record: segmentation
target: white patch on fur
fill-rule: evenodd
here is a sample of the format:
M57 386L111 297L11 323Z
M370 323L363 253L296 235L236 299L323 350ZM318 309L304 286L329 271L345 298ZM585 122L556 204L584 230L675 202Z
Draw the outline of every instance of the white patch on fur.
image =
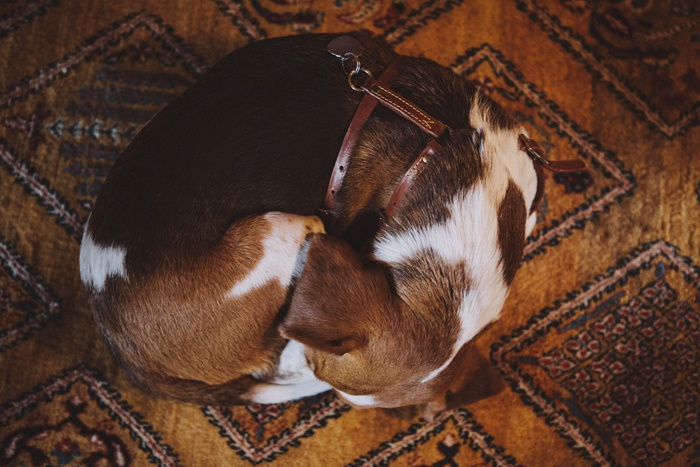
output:
M431 251L437 254L446 262L452 264L465 262L472 273L480 273L482 264L492 262L494 257L499 262L498 239L497 208L500 200L490 198L491 192L483 182L477 182L469 191L457 194L447 206L451 216L442 224L422 225L397 235L386 235L379 238L375 245L374 258L388 264L398 264L414 257L423 252Z
M493 185L489 179L476 183L467 193L456 196L449 206L450 217L444 223L420 227L395 236L381 237L375 247L374 258L389 264L396 264L409 259L424 251L433 251L445 261L453 264L464 263L471 283L464 296L459 310L460 330L451 354L442 365L428 374L421 382L430 381L449 365L463 345L471 339L489 323L497 318L504 303L508 290L503 277L501 255L498 243L498 219L497 210L506 192Z
M395 236L384 236L376 242L374 254L375 258L390 265L407 260L424 251L433 251L447 262L455 263L464 262L471 282L462 299L459 311L460 329L451 353L442 365L429 373L421 382L430 381L448 367L464 344L470 340L488 324L498 318L508 293L508 288L503 277L501 252L498 243L498 209L505 196L509 184L512 180L523 194L525 206L529 210L537 191L537 176L531 160L518 146L518 135L526 132L521 128L506 130L495 128L489 118L490 111L488 102L477 95L470 112L470 125L482 133L480 152L484 165L484 179L477 182L465 193L457 194L447 206L451 216L445 223L420 227ZM526 223L526 237L532 230L536 217L531 216Z
M525 234L526 238L531 234L537 222L537 212L533 212L528 218L526 224Z
M315 380L291 385L280 385L264 383L254 386L243 398L262 404L276 404L299 399L316 395L332 389L330 385L324 382L314 379Z
M430 381L449 365L461 347L489 323L497 318L506 298L508 289L504 281L498 239L498 221L497 208L506 192L487 182L478 182L465 194L457 195L448 207L451 216L444 223L420 227L395 236L381 237L375 247L374 258L389 264L397 264L428 250L435 252L442 260L453 264L462 263L466 265L471 287L466 291L459 310L460 330L452 353L442 365L427 375L421 382Z
M332 389L330 385L317 379L309 367L305 355L305 346L297 341L290 340L282 351L276 368L271 372L260 374L253 374L252 376L263 381L258 385L252 388L245 397L254 402L266 404L278 403L310 396Z
M427 375L421 382L429 381L438 375L450 364L464 344L468 342L488 324L498 318L508 293L508 288L503 278L501 255L498 244L498 221L496 208L489 206L487 192L481 185L477 185L465 199L463 205L455 204L453 214L463 226L479 226L471 232L467 251L462 252L462 259L466 262L468 275L471 281L471 287L467 289L462 299L458 314L460 321L460 332L450 355L442 365ZM470 217L475 214L479 214L479 221Z
M308 233L306 226L312 226L312 233L324 233L323 225L319 218L302 216L277 212L265 213L264 217L271 225L271 234L263 240L264 254L254 269L233 287L227 294L228 298L233 298L244 295L253 290L271 281L277 281L284 286L288 286L293 276L299 250Z
M340 394L345 400L356 406L361 407L373 407L377 405L377 400L373 396L369 395L351 395L343 392L336 389L336 392Z
M91 237L86 226L81 244L80 255L80 268L81 278L84 284L94 287L98 291L103 290L107 277L117 276L127 279L125 264L126 252L125 248L113 246L102 246L95 243Z
M254 374L253 376L273 384L297 384L317 379L309 367L305 355L305 350L304 345L295 340L290 340L281 353L277 366L273 372L265 374L259 375Z
M497 176L500 180L496 185L505 190L507 186L502 183L503 177L509 177L522 191L528 212L532 205L537 191L537 175L532 161L528 155L518 147L518 137L521 133L528 136L524 128L516 128L512 130L505 130L494 127L488 117L490 112L489 103L478 93L470 110L470 124L483 132L483 149L482 156L492 172L487 177ZM531 228L527 233L531 232Z
M488 324L498 318L508 293L508 289L498 272L499 276L494 283L489 285L477 284L465 294L459 311L460 325L460 334L448 359L439 367L427 375L420 383L424 383L430 381L443 371L453 361L460 349ZM482 276L479 282L485 282L489 279Z
M456 355L457 354L453 352L451 355L442 365L431 372L425 377L421 380L421 383L425 383L430 381L433 379L443 371L453 360Z

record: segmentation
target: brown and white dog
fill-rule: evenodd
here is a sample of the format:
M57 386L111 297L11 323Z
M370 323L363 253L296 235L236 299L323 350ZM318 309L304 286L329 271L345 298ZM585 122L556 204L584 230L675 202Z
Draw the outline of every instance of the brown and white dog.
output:
M79 264L96 322L113 355L140 386L160 394L201 404L274 403L315 394L334 387L352 405L390 407L427 403L443 408L445 395L464 383L459 373L465 345L499 315L520 260L525 239L535 223L533 204L542 182L533 162L517 141L524 129L500 107L449 70L425 58L406 58L390 89L454 129L441 138L439 148L390 218L378 223L376 213L387 204L399 181L430 137L397 113L379 105L362 127L336 197L331 236L315 213L321 208L340 145L362 95L352 90L337 58L325 51L333 35L306 35L257 42L232 53L148 123L118 159L99 194L85 230ZM361 65L378 77L397 56L385 42L362 32L354 35L365 46Z

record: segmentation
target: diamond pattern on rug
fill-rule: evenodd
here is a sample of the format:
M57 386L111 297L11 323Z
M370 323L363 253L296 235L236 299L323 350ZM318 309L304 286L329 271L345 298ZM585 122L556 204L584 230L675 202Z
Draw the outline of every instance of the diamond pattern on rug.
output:
M10 107L0 125L0 163L27 192L48 209L49 214L79 242L83 226L98 190L114 160L140 129L155 113L191 85L207 67L157 17L145 12L125 18L84 43L61 60L29 76L0 96L0 107Z
M503 448L495 444L493 439L474 419L470 412L465 409L453 409L440 414L431 422L424 421L414 424L405 432L399 432L391 440L384 443L377 448L357 459L349 465L353 467L365 467L386 465L401 456L403 461L411 465L453 466L462 465L480 465L485 461L493 465L513 466L519 463L511 456L506 454Z
M223 14L227 15L243 36L251 42L271 37L301 32L312 32L330 24L334 25L331 29L335 31L361 29L373 30L381 35L390 43L394 45L398 44L432 21L464 2L464 0L417 0L384 2L380 0L366 0L354 1L340 0L333 3L333 18L329 13L314 9L311 2L263 2L257 0L236 1L232 0L215 0Z
M60 312L60 304L53 296L41 277L34 273L21 256L15 252L14 248L0 236L0 261L3 267L0 271L0 352L29 336L32 331L43 327L48 320Z
M612 152L605 149L532 84L526 80L513 64L504 58L502 53L485 44L478 48L470 49L451 66L454 71L473 81L519 119L533 138L537 140L553 160L561 160L582 158L587 161L587 170L558 179L558 183L547 183L545 198L539 209L539 221L524 250L524 261L545 251L546 247L558 245L562 238L568 237L574 229L579 229L625 197L631 195L636 187L635 178Z
M46 9L58 5L58 0L34 0L29 2L13 1L7 1L0 3L0 39L17 30L21 25L30 23L35 16L46 14Z
M296 402L269 405L253 404L248 407L219 407L209 406L201 409L211 423L219 429L219 434L226 440L228 445L243 459L254 463L269 462L286 453L290 447L299 447L302 439L312 436L317 430L325 426L329 420L336 419L351 408L345 404L331 391L317 396L306 398Z
M535 0L516 0L518 7L569 52L582 62L593 75L601 79L639 115L668 137L683 133L700 122L700 76L695 65L699 59L698 38L697 32L700 26L700 10L694 2L668 2L662 1L620 2L612 0L593 2L543 2Z
M399 44L433 21L448 13L456 7L464 3L464 0L426 0L421 2L409 10L404 12L399 2L394 2L385 16L374 19L373 25L378 28L377 32L384 36L387 41L394 46ZM354 26L359 28L359 24L355 23Z
M700 270L668 243L661 241L640 248L622 260L604 276L600 276L550 309L544 310L526 325L493 347L492 359L526 403L532 405L538 413L588 459L601 464L611 463L653 465L671 461L676 465L689 465L687 448L698 442L700 430L698 409L700 389ZM626 453L626 457L610 459L609 452Z
M4 465L139 465L150 463L165 466L179 465L178 459L169 446L162 443L159 435L134 412L94 371L81 366L67 371L14 400L0 406L0 459Z

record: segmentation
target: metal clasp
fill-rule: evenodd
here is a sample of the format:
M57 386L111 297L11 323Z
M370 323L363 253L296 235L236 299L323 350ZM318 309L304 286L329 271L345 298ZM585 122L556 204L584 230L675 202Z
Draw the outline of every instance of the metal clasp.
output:
M364 46L357 40L350 36L340 36L331 41L327 47L328 52L341 59L342 69L348 76L348 84L354 91L363 92L362 88L354 83L353 79L362 73L366 74L368 77L372 77L371 72L361 66L360 57L364 51Z
M359 92L363 92L363 89L361 87L357 86L353 83L353 77L359 74L360 73L365 73L368 77L372 78L373 77L371 73L367 69L363 68L359 68L359 70L351 72L348 76L348 83L349 85L354 91Z

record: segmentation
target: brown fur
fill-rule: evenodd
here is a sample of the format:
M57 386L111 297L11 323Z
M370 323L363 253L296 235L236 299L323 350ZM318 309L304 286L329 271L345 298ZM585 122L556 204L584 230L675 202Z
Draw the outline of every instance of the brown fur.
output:
M526 218L527 209L523 201L523 195L519 188L511 181L510 181L503 201L498 210L498 224L499 228L498 237L500 249L503 256L504 274L507 285L510 285L514 279L524 247L525 233L525 225L522 219Z
M113 354L138 384L155 392L200 403L242 403L241 395L253 384L247 374L271 370L284 343L276 328L284 313L289 291L285 285L271 283L235 300L223 300L226 291L252 270L262 255L261 242L267 231L259 215L273 210L310 216L319 208L337 149L360 97L350 89L337 61L324 50L334 35L310 35L266 41L235 51L210 70L199 82L153 118L118 159L100 191L87 230L98 245L116 245L125 249L128 280L117 277L108 278L103 292L88 289L96 321ZM373 44L363 58L374 70L381 71L395 55L388 46L364 34L364 39Z
M228 404L246 402L242 395L256 382L249 374L271 369L284 343L277 326L285 317L289 291L285 284L269 283L233 301L222 298L232 285L250 273L261 256L266 227L260 215L271 210L310 216L321 206L330 174L346 128L361 97L349 88L338 61L324 50L333 35L310 35L261 41L230 54L146 126L118 160L100 192L89 222L89 232L97 244L124 246L128 279L108 278L104 292L90 291L95 318L110 348L136 382L146 388L168 396L199 403ZM443 291L470 284L455 266L440 265L436 257L425 256L392 275L364 253L376 235L446 218L443 201L483 177L483 169L472 131L451 131L438 157L422 175L389 224L378 225L376 212L387 203L393 188L427 140L426 134L380 105L364 127L338 197L337 237L318 235L312 239L308 260L281 332L310 346L310 364L317 374L336 387L359 393L375 393L398 381L382 398L387 406L430 401L443 396L458 372L458 359L432 383L417 390L414 375L438 366L450 345L456 323L454 313L427 313L455 308ZM467 128L475 90L464 80L428 59L414 58L400 73L393 88L454 129ZM362 64L378 76L396 55L385 42L364 33L356 35L366 46ZM498 233L510 283L523 247L518 226ZM402 290L400 274L412 275L412 269L434 268L440 289ZM516 193L510 189L498 218L506 223L525 224ZM502 127L515 124L495 103L493 120Z
M358 255L346 243L327 235L313 237L306 264L290 306L290 310L279 331L286 337L295 339L311 347L310 364L318 376L340 390L350 390L354 393L374 393L396 381L405 379L406 368L401 362L410 362L411 371L421 367L429 368L439 362L439 355L427 351L435 346L444 346L444 336L424 331L432 325L430 318L420 319L392 289L382 268L375 264L363 263ZM380 373L367 371L374 367L386 369ZM364 349L371 347L367 353L358 352L350 356L351 352Z
M460 328L455 313L462 287L470 285L462 267L444 264L434 255L420 256L393 273L396 281L405 284L416 283L405 277L420 269L431 268L442 287L411 290L392 290L384 270L376 264L363 263L359 257L347 244L327 235L320 235L312 240L306 265L299 282L286 319L281 324L280 331L283 336L300 341L311 348L307 356L316 375L337 389L354 394L373 394L384 408L437 401L446 408L444 398L450 390L454 401L474 382L461 377L461 368L465 358L462 351L449 366L428 385L419 384L421 377L442 363L454 344L455 334L446 331ZM442 294L444 290L456 292L451 296ZM441 304L447 298L450 302Z
M287 299L287 288L275 283L269 283L237 299L225 299L227 290L252 270L258 258L262 256L261 238L270 230L264 220L256 215L236 222L210 254L191 260L187 265L157 269L149 276L136 279L130 275L128 282L118 278L108 281L106 292L92 294L91 304L97 321L112 350L136 381L148 389L164 392L177 397L176 382L183 381L185 387L193 387L192 382L201 382L203 388L222 385L252 372L268 370L285 343L276 333L277 313ZM241 391L239 381L219 402L231 400L232 395ZM260 313L247 313L251 309L258 309Z

